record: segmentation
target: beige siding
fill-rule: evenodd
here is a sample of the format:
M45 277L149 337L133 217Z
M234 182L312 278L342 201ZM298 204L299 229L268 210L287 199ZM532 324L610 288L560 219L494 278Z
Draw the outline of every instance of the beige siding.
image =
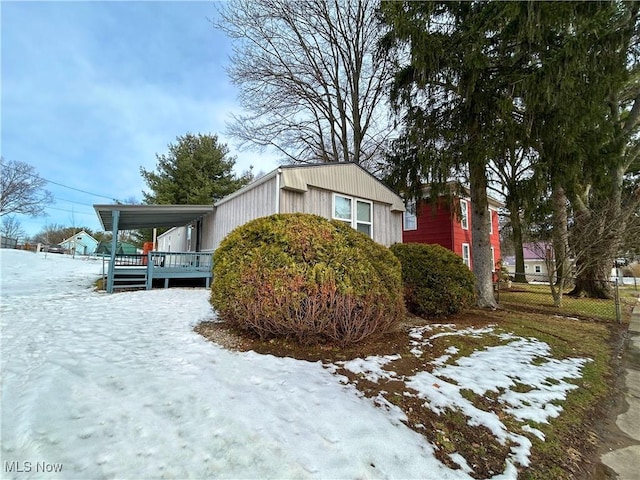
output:
M374 209L373 239L382 245L389 246L395 243L402 243L402 226L403 212L392 211L389 205L382 204L375 202Z
M314 188L310 188L305 192L298 192L281 190L281 213L312 213L330 219L332 218L333 198L334 192ZM373 202L373 239L377 242L386 246L402 242L402 212L391 212L391 205ZM355 198L369 199L365 197L354 197Z
M332 192L327 191L314 188L310 188L305 192L298 192L285 190L281 190L281 198L280 213L307 213L319 215L326 218L332 218Z
M203 231L203 248L216 249L224 237L237 227L251 220L276 213L276 176L267 181L239 193L226 201L222 201L216 205L216 209L213 222L205 222L206 226ZM208 238L211 238L210 248Z
M324 164L316 166L294 167L282 168L282 179L281 184L282 188L302 192L306 191L311 186L325 190L342 193L346 195L372 200L391 205L392 210L404 211L403 201L399 196L362 168L354 164L339 164Z
M215 218L215 211L205 216L202 221L201 251L214 251L213 240L214 242L213 234Z

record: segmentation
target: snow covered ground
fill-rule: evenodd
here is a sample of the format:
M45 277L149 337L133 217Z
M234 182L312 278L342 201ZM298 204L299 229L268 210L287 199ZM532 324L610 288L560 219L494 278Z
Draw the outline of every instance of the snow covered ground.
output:
M464 458L457 459L463 468L454 471L435 459L433 445L402 423L403 413L394 407L380 408L321 364L257 354L231 352L206 341L192 330L199 321L214 318L205 289L162 289L109 295L93 291L91 285L103 268L101 261L8 250L0 250L2 413L1 478L131 478L385 478L470 479ZM560 412L548 400L561 399L574 386L561 379L579 377L583 359L532 363L533 359L548 355L548 346L535 340L511 337L507 344L447 363L447 358L438 359L437 370L406 379L434 410L446 405L462 410L472 421L489 427L500 439L508 439L518 445L499 478L516 478L516 465L527 464L528 440L508 431L498 419L474 409L459 393L465 386L478 393L503 387L503 401L510 405L516 418L544 421ZM394 358L370 358L352 361L343 367L373 375L391 375L381 367ZM428 346L433 331L414 330L415 355ZM538 386L527 399L508 389L513 381ZM493 334L489 332L462 332L446 326L446 334ZM457 379L457 387L442 378ZM532 436L541 433L530 427Z

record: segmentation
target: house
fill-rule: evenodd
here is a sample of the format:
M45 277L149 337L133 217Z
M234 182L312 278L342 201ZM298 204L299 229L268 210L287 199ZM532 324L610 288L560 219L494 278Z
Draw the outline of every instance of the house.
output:
M90 255L95 254L99 243L95 238L85 231L83 230L79 232L59 243L67 253L82 255Z
M525 277L528 282L549 282L549 266L554 264L554 252L551 244L544 242L523 243L524 269ZM503 265L508 272L511 277L516 273L515 266L515 256L505 256Z
M472 234L471 201L466 190L459 194L453 193L449 196L441 196L436 199L432 199L426 196L417 204L413 202L408 202L403 221L403 243L411 242L422 243L438 244L458 254L469 268L472 269ZM490 197L489 201L490 227L490 240L494 270L497 263L501 258L498 216L498 209L504 207L502 203Z
M208 286L211 276L211 256L220 243L233 229L254 219L278 213L308 213L344 222L386 247L402 241L402 228L404 205L402 198L356 163L328 163L322 164L282 166L263 176L212 205L93 205L104 229L111 230L115 239L119 230L126 230L156 227L173 227L158 237L156 251L148 253L137 267L145 266L144 279L139 271L141 284L150 288L154 278L164 278L166 287L170 278L204 278ZM112 248L107 284L107 292L117 288L116 253ZM135 276L132 268L120 270L123 275Z
M277 213L309 213L345 222L384 246L402 242L402 220L404 205L400 197L359 165L352 163L332 163L298 166L282 166L215 203L213 211L201 220L201 227L197 222L173 228L158 237L158 251L214 251L225 237L235 228L253 219Z

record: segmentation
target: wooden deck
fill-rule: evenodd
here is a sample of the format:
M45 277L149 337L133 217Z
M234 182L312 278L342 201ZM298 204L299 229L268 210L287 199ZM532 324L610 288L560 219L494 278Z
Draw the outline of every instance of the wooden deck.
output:
M150 252L146 254L121 254L115 256L112 285L114 289L142 288L151 289L155 279L163 279L165 288L169 287L170 279L204 279L206 288L209 288L212 277L212 253L204 252Z

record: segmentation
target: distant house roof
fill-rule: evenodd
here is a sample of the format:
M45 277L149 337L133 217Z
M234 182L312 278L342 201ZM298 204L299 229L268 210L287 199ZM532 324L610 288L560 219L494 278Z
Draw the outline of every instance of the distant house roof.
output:
M546 242L540 242L538 243L527 243L523 244L523 251L525 260L545 260L548 254L553 255L553 249L551 244Z
M548 252L553 256L553 249L551 244L546 242L541 242L539 243L527 243L523 244L523 252L525 261L544 261ZM515 265L515 256L506 256L502 259L505 265Z
M117 254L137 254L137 249L136 245L124 242L117 242L116 251ZM98 254L111 254L112 241L101 241L98 245L96 252Z
M93 245L98 244L98 241L92 236L88 233L83 230L60 242L61 245L68 243L71 244L79 244L87 247L89 243ZM89 240L89 242L86 241Z

